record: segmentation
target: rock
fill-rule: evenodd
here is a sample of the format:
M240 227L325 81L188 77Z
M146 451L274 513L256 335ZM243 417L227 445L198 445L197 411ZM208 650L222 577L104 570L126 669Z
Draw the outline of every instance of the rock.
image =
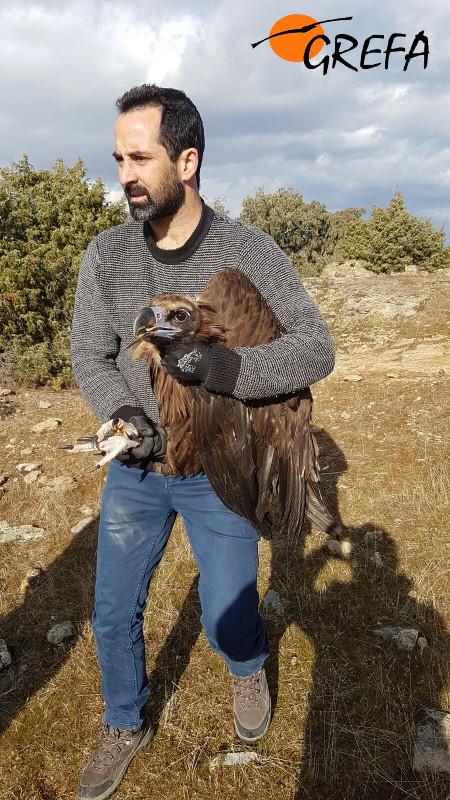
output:
M413 766L415 770L431 772L450 772L450 712L441 710L426 709L426 716L418 726L414 750L414 759Z
M49 418L37 424L32 427L32 432L39 433L48 430L52 430L57 429L62 422L62 419L53 418Z
M401 649L411 652L418 646L418 641L419 637L425 639L425 637L420 637L420 632L416 629L403 629L399 627L392 627L388 626L373 630L374 634L388 641L391 641ZM420 649L423 649L423 642Z
M41 470L33 470L33 471L24 476L24 483L29 484L34 483L42 473Z
M12 657L10 652L4 639L0 639L0 670L8 666L12 663Z
M4 397L14 395L15 393L13 390L5 388L1 388L3 389L0 389L0 397Z
M285 604L278 594L278 593L271 589L266 593L263 599L263 603L264 607L270 609L276 614L280 616L284 614L285 608Z
M22 449L20 454L23 455L28 455L33 453L33 449L29 447L24 449Z
M376 550L372 556L370 556L369 560L374 563L377 568L381 568L384 566L384 562L382 557L380 553Z
M55 625L48 631L47 636L47 640L53 644L59 644L65 639L75 635L75 628L72 622L68 621L64 621Z
M16 468L21 474L26 473L28 473L39 469L42 465L42 463L28 463L24 462L17 465Z
M88 516L80 521L70 529L72 533L77 534L79 533L93 521L94 517L92 516Z
M373 545L375 548L377 544L383 540L383 532L378 529L370 531L367 531L364 536L364 541L366 545Z
M298 657L295 655L291 658L290 662L291 666L295 666L298 662Z
M40 401L39 404L39 408L43 409L47 409L51 407L51 403L47 401Z
M46 529L39 528L33 525L10 526L6 520L0 520L0 543L11 541L15 541L19 539L26 540L40 538L45 535Z
M361 278L368 278L372 277L374 273L366 269L357 261L350 260L342 263L333 262L325 266L320 276L322 278L352 278L356 277Z
M0 486L2 486L8 479L8 477L6 475L0 474Z
M49 490L57 492L64 491L72 486L77 481L73 477L65 475L53 478L48 478L42 475L38 482L42 489Z
M348 412L344 411L341 413L341 417L344 419L349 419L351 415Z
M357 382L361 380L362 380L362 376L357 374L351 374L343 376L343 380L346 381Z
M391 372L386 374L386 376L389 378L398 378L399 376L399 374L394 372Z
M344 540L341 542L335 539L329 539L325 542L325 546L329 551L330 553L336 556L347 558L351 555L353 550L352 543L348 540Z
M419 267L413 264L409 265L406 265L404 269L404 273L409 274L417 274L421 273Z
M210 763L210 769L213 770L222 765L228 766L239 765L245 765L253 761L258 760L258 754L254 751L243 751L245 752L221 753L213 758Z

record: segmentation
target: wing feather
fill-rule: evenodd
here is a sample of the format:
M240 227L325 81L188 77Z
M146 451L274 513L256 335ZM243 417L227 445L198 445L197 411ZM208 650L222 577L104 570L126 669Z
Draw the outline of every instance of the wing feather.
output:
M310 430L313 398L308 387L292 395L245 401L213 394L199 387L193 407L192 433L204 469L215 491L227 507L249 520L262 535L269 539L273 534L296 540L300 534L309 500L314 505L309 516L329 527L331 515L322 511L319 494L310 487L310 475L318 475L317 447ZM258 290L243 273L234 269L225 269L215 274L208 282L198 300L216 309L214 320L225 332L224 344L229 348L265 344L281 336L283 331L270 307Z

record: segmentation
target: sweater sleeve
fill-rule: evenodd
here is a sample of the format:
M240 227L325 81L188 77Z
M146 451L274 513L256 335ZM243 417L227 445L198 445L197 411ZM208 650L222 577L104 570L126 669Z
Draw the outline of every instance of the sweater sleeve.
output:
M76 290L71 332L71 360L74 377L88 404L101 421L105 422L115 416L131 416L145 413L116 366L116 358L120 349L120 338L109 322L107 313L102 302L96 277L96 269L99 258L98 245L95 238L87 248L80 269Z
M255 347L236 347L227 354L219 347L213 348L211 367L204 385L208 390L231 394L241 400L268 397L300 390L324 378L333 371L335 360L335 352L327 324L316 305L305 289L289 259L271 236L258 229L243 250L239 267L259 290L270 306L285 332L280 338L269 343ZM230 386L230 374L233 379Z

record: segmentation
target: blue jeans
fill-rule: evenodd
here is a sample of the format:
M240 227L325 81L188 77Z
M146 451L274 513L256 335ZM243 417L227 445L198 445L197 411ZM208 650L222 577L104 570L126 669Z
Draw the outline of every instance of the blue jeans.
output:
M110 462L102 499L98 542L95 602L92 623L102 677L102 695L106 705L104 720L110 725L124 729L136 729L142 722L145 704L150 692L145 663L145 649L142 626L150 581L162 557L177 515L181 514L200 575L199 593L202 610L201 621L211 648L223 657L231 673L242 676L249 675L261 668L269 653L267 636L258 608L257 576L259 535L245 519L228 510L213 490L204 472L192 477L166 477L128 467L116 459Z

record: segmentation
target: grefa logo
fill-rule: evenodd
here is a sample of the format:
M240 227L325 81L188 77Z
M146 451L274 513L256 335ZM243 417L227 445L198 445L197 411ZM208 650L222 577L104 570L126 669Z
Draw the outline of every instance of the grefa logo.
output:
M427 69L429 53L429 41L423 30L416 34L408 50L399 42L395 43L395 39L406 38L406 34L397 32L391 34L386 41L386 48L381 50L381 43L375 40L385 40L384 34L374 34L366 38L359 54L359 42L354 36L342 33L335 35L333 46L330 38L325 34L322 25L341 21L353 20L353 16L319 21L305 15L293 14L281 18L273 25L269 36L251 45L253 49L267 40L276 55L288 61L303 62L307 69L323 69L323 75L327 74L331 62L332 70L338 64L354 71L361 69L372 69L384 65L384 69L389 69L392 53L398 64L399 53L405 53L403 71L407 70L412 59L423 58L423 68ZM316 65L310 62L324 47L332 44L332 48ZM358 60L355 62L355 52L348 61L347 56L352 51L358 51ZM376 54L382 53L384 57L379 60Z

